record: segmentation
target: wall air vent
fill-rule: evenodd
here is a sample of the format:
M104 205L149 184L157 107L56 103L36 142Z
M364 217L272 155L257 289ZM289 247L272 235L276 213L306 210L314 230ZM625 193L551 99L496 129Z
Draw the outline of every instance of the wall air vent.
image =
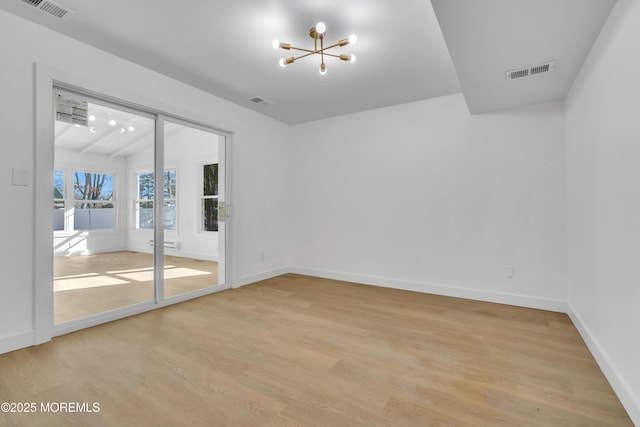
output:
M528 77L539 74L547 73L553 71L555 63L554 61L550 61L545 63L527 67L515 69L507 71L505 75L508 80L513 80Z
M35 7L41 11L51 16L61 19L72 15L74 11L66 7L51 0L20 0L25 3Z
M256 96L258 97L253 97L248 100L251 101L253 103L261 105L271 105L274 103L273 102L262 97Z

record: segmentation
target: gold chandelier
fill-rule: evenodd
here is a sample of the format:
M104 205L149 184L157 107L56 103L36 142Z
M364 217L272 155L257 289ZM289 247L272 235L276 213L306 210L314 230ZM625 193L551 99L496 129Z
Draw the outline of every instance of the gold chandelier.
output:
M281 58L279 62L281 67L285 67L299 59L316 54L320 55L321 61L319 71L322 75L326 74L327 69L324 60L324 56L334 57L351 63L355 62L356 58L354 54L342 54L338 55L325 52L336 47L342 47L350 44L352 45L357 42L357 36L352 34L332 45L324 48L324 38L326 27L324 23L320 22L309 30L310 37L314 39L314 46L313 50L296 47L278 40L273 40L272 45L274 49L294 50L307 52L297 57ZM320 48L317 47L319 43Z

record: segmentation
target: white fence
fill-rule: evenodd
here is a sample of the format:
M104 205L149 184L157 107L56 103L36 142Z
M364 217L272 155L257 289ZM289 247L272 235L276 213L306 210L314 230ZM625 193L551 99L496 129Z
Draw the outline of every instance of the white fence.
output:
M73 230L87 230L110 229L115 227L115 208L101 208L99 209L75 209L70 212L73 217ZM64 230L65 217L65 210L61 209L55 209L53 215L53 227L54 231L59 231Z

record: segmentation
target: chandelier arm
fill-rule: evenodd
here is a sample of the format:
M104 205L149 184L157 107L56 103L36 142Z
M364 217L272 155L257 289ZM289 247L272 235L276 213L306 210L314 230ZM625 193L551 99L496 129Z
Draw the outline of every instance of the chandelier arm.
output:
M335 44L325 47L321 47L321 49L316 49L314 50L296 47L294 46L290 46L290 50L295 50L302 51L310 53L316 53L321 54L332 48L340 46L340 43L335 43ZM321 46L322 44L322 39L321 41Z
M299 56L294 58L294 60L296 60L306 57L310 56L317 53L318 52L310 51L309 52L309 53Z
M325 51L333 48L336 47L340 46L340 43L336 43L327 47L321 48L320 51Z
M327 56L333 57L341 59L340 56L340 55L333 54L327 53L325 51L324 55Z
M312 53L318 53L318 51L317 50L313 50L301 48L296 47L292 46L291 46L290 50L295 50L307 52Z

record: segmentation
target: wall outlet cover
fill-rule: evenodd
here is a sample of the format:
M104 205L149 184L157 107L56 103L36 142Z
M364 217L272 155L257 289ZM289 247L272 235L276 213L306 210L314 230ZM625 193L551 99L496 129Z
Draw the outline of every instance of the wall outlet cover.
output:
M29 186L29 171L25 169L13 168L12 171L12 185L17 186Z

